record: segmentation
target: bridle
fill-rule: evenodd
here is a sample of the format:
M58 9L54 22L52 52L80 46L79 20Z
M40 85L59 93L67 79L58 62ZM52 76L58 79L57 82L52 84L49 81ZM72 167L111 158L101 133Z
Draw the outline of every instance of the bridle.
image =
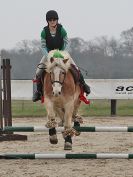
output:
M62 86L64 83L65 78L66 76L66 72L60 73L60 74L64 75L63 80L62 81L58 80L52 80L52 76L51 78L52 73L50 71L50 79L53 86L54 83L58 83Z

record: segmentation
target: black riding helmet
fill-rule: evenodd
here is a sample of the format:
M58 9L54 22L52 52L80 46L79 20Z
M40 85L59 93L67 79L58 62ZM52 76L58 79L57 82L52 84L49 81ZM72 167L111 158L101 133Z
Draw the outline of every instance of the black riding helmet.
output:
M55 10L51 10L47 12L46 15L46 21L53 19L57 19L58 20L59 19L58 14Z

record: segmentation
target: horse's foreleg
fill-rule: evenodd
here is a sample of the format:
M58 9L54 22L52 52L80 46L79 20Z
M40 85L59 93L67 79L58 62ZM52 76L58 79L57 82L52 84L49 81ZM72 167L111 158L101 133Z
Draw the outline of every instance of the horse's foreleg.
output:
M72 150L72 138L73 134L72 123L72 117L74 106L73 108L73 104L71 101L71 103L69 102L65 107L64 122L64 129L63 136L65 140L64 149L65 150Z
M49 140L51 144L57 144L58 142L56 131L55 126L54 128L50 128L49 131Z
M47 128L49 128L49 140L51 144L57 144L58 142L56 131L56 128L55 128L57 124L55 118L55 112L53 106L53 104L49 101L51 100L45 100L46 107L47 113L47 120L48 118L46 125Z
M60 122L58 124L59 127L63 127L64 123L64 109L62 108L55 108L56 112L60 119Z
M82 124L83 123L83 119L79 114L78 116L78 111L81 103L82 102L78 99L75 104L73 114L72 119L74 123L74 126L80 126L80 122Z

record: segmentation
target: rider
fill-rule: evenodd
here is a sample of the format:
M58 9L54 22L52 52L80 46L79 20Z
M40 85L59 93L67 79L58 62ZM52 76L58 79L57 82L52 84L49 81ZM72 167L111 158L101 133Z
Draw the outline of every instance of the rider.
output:
M69 51L68 50L69 42L68 40L67 33L63 26L62 25L58 23L58 19L59 19L57 11L51 10L46 13L46 20L48 24L48 25L44 27L41 33L41 46L43 55L44 55L40 62L39 66L36 71L36 77L37 91L34 93L33 98L33 102L35 102L41 99L42 87L41 79L42 71L44 70L40 69L44 67L44 62L46 61L49 51L56 49L63 50ZM84 91L87 94L91 93L90 92L90 88L85 82L82 74L80 71L80 79L79 79Z

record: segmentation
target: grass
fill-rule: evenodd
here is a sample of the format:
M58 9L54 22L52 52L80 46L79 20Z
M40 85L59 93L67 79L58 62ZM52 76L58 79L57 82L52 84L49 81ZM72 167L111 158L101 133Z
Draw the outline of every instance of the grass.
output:
M39 102L34 103L31 101L27 101L21 100L23 101L12 101L12 113L13 117L37 117L46 116L46 110L44 106L44 105ZM111 109L110 108L110 100L91 100L91 104L90 105L86 105L82 103L80 109L79 108L79 113L83 116L110 116ZM117 100L117 116L133 116L133 100Z
M109 116L110 114L110 101L104 100L106 101L100 100L92 100L90 105L88 106L89 105L82 104L79 110L79 113L83 116Z
M36 103L31 102L33 101L27 101L24 100L20 101L12 101L12 116L15 117L37 117L46 116L46 110L43 104L42 104L38 102Z
M118 106L117 113L118 115L125 116L133 116L133 100L128 100L120 101L119 99L118 104L117 108Z

